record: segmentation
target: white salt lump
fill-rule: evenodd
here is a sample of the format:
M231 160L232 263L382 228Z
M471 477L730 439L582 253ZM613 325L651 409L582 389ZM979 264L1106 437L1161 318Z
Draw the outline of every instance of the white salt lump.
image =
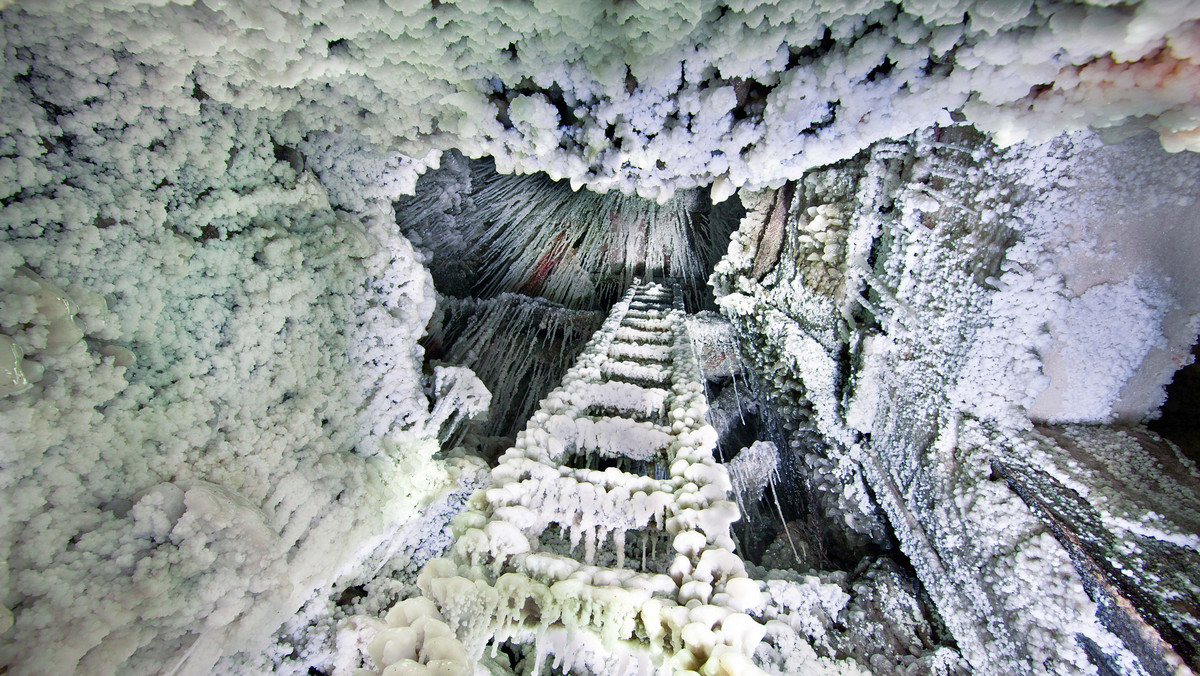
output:
M0 335L0 398L26 391L31 385L22 366L23 353L12 338L6 335Z

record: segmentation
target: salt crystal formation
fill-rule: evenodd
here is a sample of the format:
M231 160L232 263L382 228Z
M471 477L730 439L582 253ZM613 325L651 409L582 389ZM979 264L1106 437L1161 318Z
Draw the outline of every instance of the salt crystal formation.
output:
M297 139L310 129L329 135L313 145L369 146L410 181L443 150L456 147L473 156L493 156L501 173L544 172L577 185L666 200L676 191L709 186L718 202L740 188L759 189L797 179L808 169L849 157L870 143L949 121L953 111L1010 143L1092 126L1155 130L1169 149L1195 147L1199 7L1195 2L892 2L832 3L689 2L612 7L602 2L530 5L362 3L348 6L327 0L265 8L253 3L127 5L56 0L5 4L16 45L35 36L57 68L81 73L81 98L113 81L120 88L150 87L180 110L201 100L283 119ZM102 105L77 121L114 116ZM71 93L53 92L60 105Z
M387 626L381 629L371 641L367 649L373 661L386 676L419 676L426 674L441 676L469 676L474 673L462 643L456 638L438 611L428 599L417 597L403 601L388 612L386 619Z

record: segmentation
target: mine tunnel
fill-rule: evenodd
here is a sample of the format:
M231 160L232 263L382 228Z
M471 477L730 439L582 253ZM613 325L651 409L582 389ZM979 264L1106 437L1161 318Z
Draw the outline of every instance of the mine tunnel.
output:
M673 3L227 2L0 1L5 51L0 70L0 470L0 674L457 675L1190 674L1200 668L1200 489L1196 360L1200 313L1200 3L1139 1L766 3L683 0Z

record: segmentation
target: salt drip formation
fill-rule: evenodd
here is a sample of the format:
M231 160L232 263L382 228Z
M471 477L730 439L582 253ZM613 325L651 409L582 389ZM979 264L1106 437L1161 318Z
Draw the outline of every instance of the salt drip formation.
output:
M749 578L734 545L729 526L740 517L726 469L712 457L718 435L705 420L707 405L686 330L681 290L640 283L627 292L557 388L546 399L492 473L494 486L476 493L452 527L456 539L447 557L429 561L417 583L475 661L491 641L494 655L502 643L531 644L536 650L535 674L552 655L554 669L598 674L701 673L708 675L762 673L749 659L767 629L745 612L763 603L759 583ZM582 562L570 555L583 545Z

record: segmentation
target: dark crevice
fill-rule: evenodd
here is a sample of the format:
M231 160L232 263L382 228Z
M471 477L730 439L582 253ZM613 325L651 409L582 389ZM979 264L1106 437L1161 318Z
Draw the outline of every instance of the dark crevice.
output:
M1179 369L1166 389L1167 398L1160 410L1162 417L1147 424L1149 429L1179 446L1184 455L1194 462L1200 463L1200 415L1196 415L1200 410L1200 342L1191 349L1191 363Z
M832 51L837 44L832 35L831 29L826 27L822 36L816 43L789 50L789 59L787 67L789 69L809 64L819 59Z

